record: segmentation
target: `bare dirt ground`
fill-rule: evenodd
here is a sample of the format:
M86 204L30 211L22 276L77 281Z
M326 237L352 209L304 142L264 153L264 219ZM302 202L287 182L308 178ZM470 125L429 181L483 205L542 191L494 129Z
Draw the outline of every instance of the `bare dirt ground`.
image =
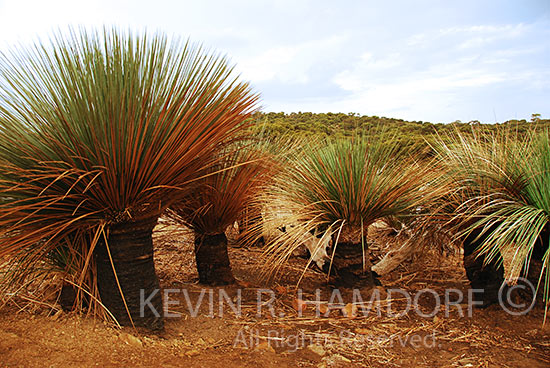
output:
M258 279L258 249L230 248L230 256L235 275L241 281L239 285L226 288L203 289L198 283L189 236L159 235L156 239L156 264L162 287L168 290L169 301L168 312L175 316L166 319L166 331L159 336L130 328L118 329L109 324L72 314L57 313L45 305L35 304L29 311L11 303L0 311L0 367L129 367L332 367L550 367L550 326L541 327L545 310L538 305L526 316L517 316L504 312L497 304L485 309L474 308L468 316L467 291L469 287L458 255L436 256L422 256L380 279L383 286L375 290L360 290L354 301L352 290L340 289L341 301L327 283L323 274L308 270L300 284L301 296L295 287L306 261L302 259L292 259L278 278L267 281ZM451 305L460 291L467 298L460 303ZM445 290L454 289L445 303ZM329 300L332 308L326 310Z

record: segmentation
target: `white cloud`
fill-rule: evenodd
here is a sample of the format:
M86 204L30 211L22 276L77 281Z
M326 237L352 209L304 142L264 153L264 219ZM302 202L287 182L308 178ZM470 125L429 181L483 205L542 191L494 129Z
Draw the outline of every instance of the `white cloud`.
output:
M278 79L282 80L285 82L289 82L292 74L287 72L288 67L293 64L300 50L297 46L282 46L269 49L257 56L247 60L243 60L238 63L239 69L241 69L245 77L257 83ZM307 73L298 73L298 81L307 82Z
M241 72L244 78L253 81L254 83L269 82L278 82L286 84L307 84L311 79L311 73L315 66L324 63L331 52L341 47L347 36L343 35L342 35L290 45L277 46L263 51L258 54L250 56L241 56L235 57L238 68Z
M359 57L359 61L355 64L353 68L345 70L339 73L333 78L333 82L337 84L341 88L348 91L361 91L367 88L376 81L378 81L381 73L391 73L391 69L396 69L402 66L403 60L399 52L393 53L387 56L379 57L375 57L372 53L366 52Z
M406 42L408 46L417 47L431 47L434 43L445 42L443 41L455 43L459 49L478 48L496 41L516 38L532 30L532 26L522 23L517 24L510 24L497 26L493 25L480 25L457 27L452 27L444 28L428 33L421 33L415 34L409 37Z
M124 12L114 11L114 4L106 0L94 1L54 0L43 1L21 0L5 0L0 3L0 42L11 44L18 42L27 42L41 36L50 35L52 32L70 25L75 26L98 26L119 24L126 19ZM123 7L128 1L116 3L116 6Z

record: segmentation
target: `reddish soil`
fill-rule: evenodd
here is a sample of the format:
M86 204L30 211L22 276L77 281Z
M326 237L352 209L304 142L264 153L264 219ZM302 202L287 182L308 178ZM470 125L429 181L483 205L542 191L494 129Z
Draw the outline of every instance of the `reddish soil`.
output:
M230 254L235 276L241 281L240 285L222 289L206 289L196 317L191 310L197 305L202 289L196 280L190 236L175 236L157 236L155 257L161 284L165 289L178 289L169 293L169 312L180 316L166 319L166 331L159 335L125 328L121 330L109 324L74 314L56 313L46 306L35 303L31 312L11 303L0 310L0 367L129 367L306 367L550 367L550 326L541 327L545 310L538 305L526 316L511 316L496 305L483 309L473 309L470 317L466 299L462 304L440 308L439 312L429 317L420 315L414 307L405 315L401 315L407 304L404 294L417 298L420 312L426 314L434 310L436 298L426 289L435 290L445 305L445 289L456 289L466 294L469 286L464 274L459 255L437 256L430 253L405 264L388 276L381 278L380 299L368 304L373 290L360 290L364 303L352 308L353 290L341 289L343 308L334 307L323 316L316 316L315 290L319 288L321 304L326 305L333 293L322 274L309 269L300 284L302 299L308 302L301 316L297 315L302 303L297 302L298 291L294 288L306 261L298 258L291 259L278 278L266 281L258 278L258 261L260 253L258 249L230 248ZM265 302L270 296L260 289L272 289L276 296L272 304L275 316L271 315L268 303L258 315L257 299L259 294ZM219 312L219 297L227 294L230 301L236 301L240 289L242 313L231 309L228 299L224 301L222 317ZM386 289L403 289L401 294L393 292L386 301ZM213 296L213 312L209 311L208 299L211 292Z

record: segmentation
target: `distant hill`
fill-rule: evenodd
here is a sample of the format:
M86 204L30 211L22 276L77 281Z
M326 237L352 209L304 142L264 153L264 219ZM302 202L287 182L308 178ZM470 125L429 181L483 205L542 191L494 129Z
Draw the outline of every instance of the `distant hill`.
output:
M531 129L541 130L550 128L550 119L542 119L539 114L533 114L532 120L513 120L495 124L482 124L476 121L466 123L458 121L448 124L414 121L374 116L367 116L355 114L333 113L319 113L301 112L288 114L271 112L267 113L257 113L254 117L255 121L254 130L265 137L273 137L289 135L294 136L315 136L319 137L326 136L336 137L341 136L352 136L358 133L363 134L383 131L384 135L396 139L403 148L415 148L425 150L428 146L425 141L432 141L437 134L444 135L458 130L466 134L470 134L473 126L486 131L495 131L500 128L512 129L517 132L518 136L523 136Z

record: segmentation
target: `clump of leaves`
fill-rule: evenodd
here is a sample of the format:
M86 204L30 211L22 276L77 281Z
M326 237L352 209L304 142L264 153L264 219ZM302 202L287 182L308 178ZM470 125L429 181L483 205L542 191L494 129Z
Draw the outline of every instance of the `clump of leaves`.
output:
M246 126L242 124L252 115L258 98L247 84L237 80L231 67L222 56L208 54L198 45L169 38L160 34L135 34L114 29L91 31L80 29L58 34L50 41L39 41L33 46L15 48L0 55L0 256L9 261L12 271L3 286L17 282L53 257L66 266L66 278L98 302L89 310L102 311L99 300L120 320L126 319L128 324L139 315L139 290L158 287L152 259L151 231L160 213L173 202L185 195L190 185L216 163L215 152L219 143L229 140ZM107 262L99 273L95 269L103 261Z
M502 265L504 254L512 254L510 278L516 278L522 273L527 276L531 260L536 259L542 263L538 279L538 287L543 286L544 301L548 302L549 298L550 275L549 270L550 252L549 248L550 208L550 138L548 130L541 133L531 132L528 139L519 140L513 131L503 130L493 134L484 134L477 132L469 139L460 134L453 135L448 145L441 144L438 149L442 161L448 166L449 174L446 179L453 195L448 203L447 211L460 237L477 231L480 242L477 252L480 257L485 257L485 263L496 262Z
M378 220L390 217L414 216L419 208L429 200L430 193L425 191L425 183L432 179L433 172L428 165L418 165L411 156L404 154L389 136L369 134L365 137L357 136L351 139L332 139L306 144L271 189L270 198L279 198L279 209L274 210L273 221L278 222L281 213L287 213L288 221L296 223L295 234L281 236L271 243L266 251L268 263L278 267L286 260L295 249L301 233L315 229L321 229L334 237L336 245L344 236L353 238L354 242L366 249L363 239L366 234L368 226Z

